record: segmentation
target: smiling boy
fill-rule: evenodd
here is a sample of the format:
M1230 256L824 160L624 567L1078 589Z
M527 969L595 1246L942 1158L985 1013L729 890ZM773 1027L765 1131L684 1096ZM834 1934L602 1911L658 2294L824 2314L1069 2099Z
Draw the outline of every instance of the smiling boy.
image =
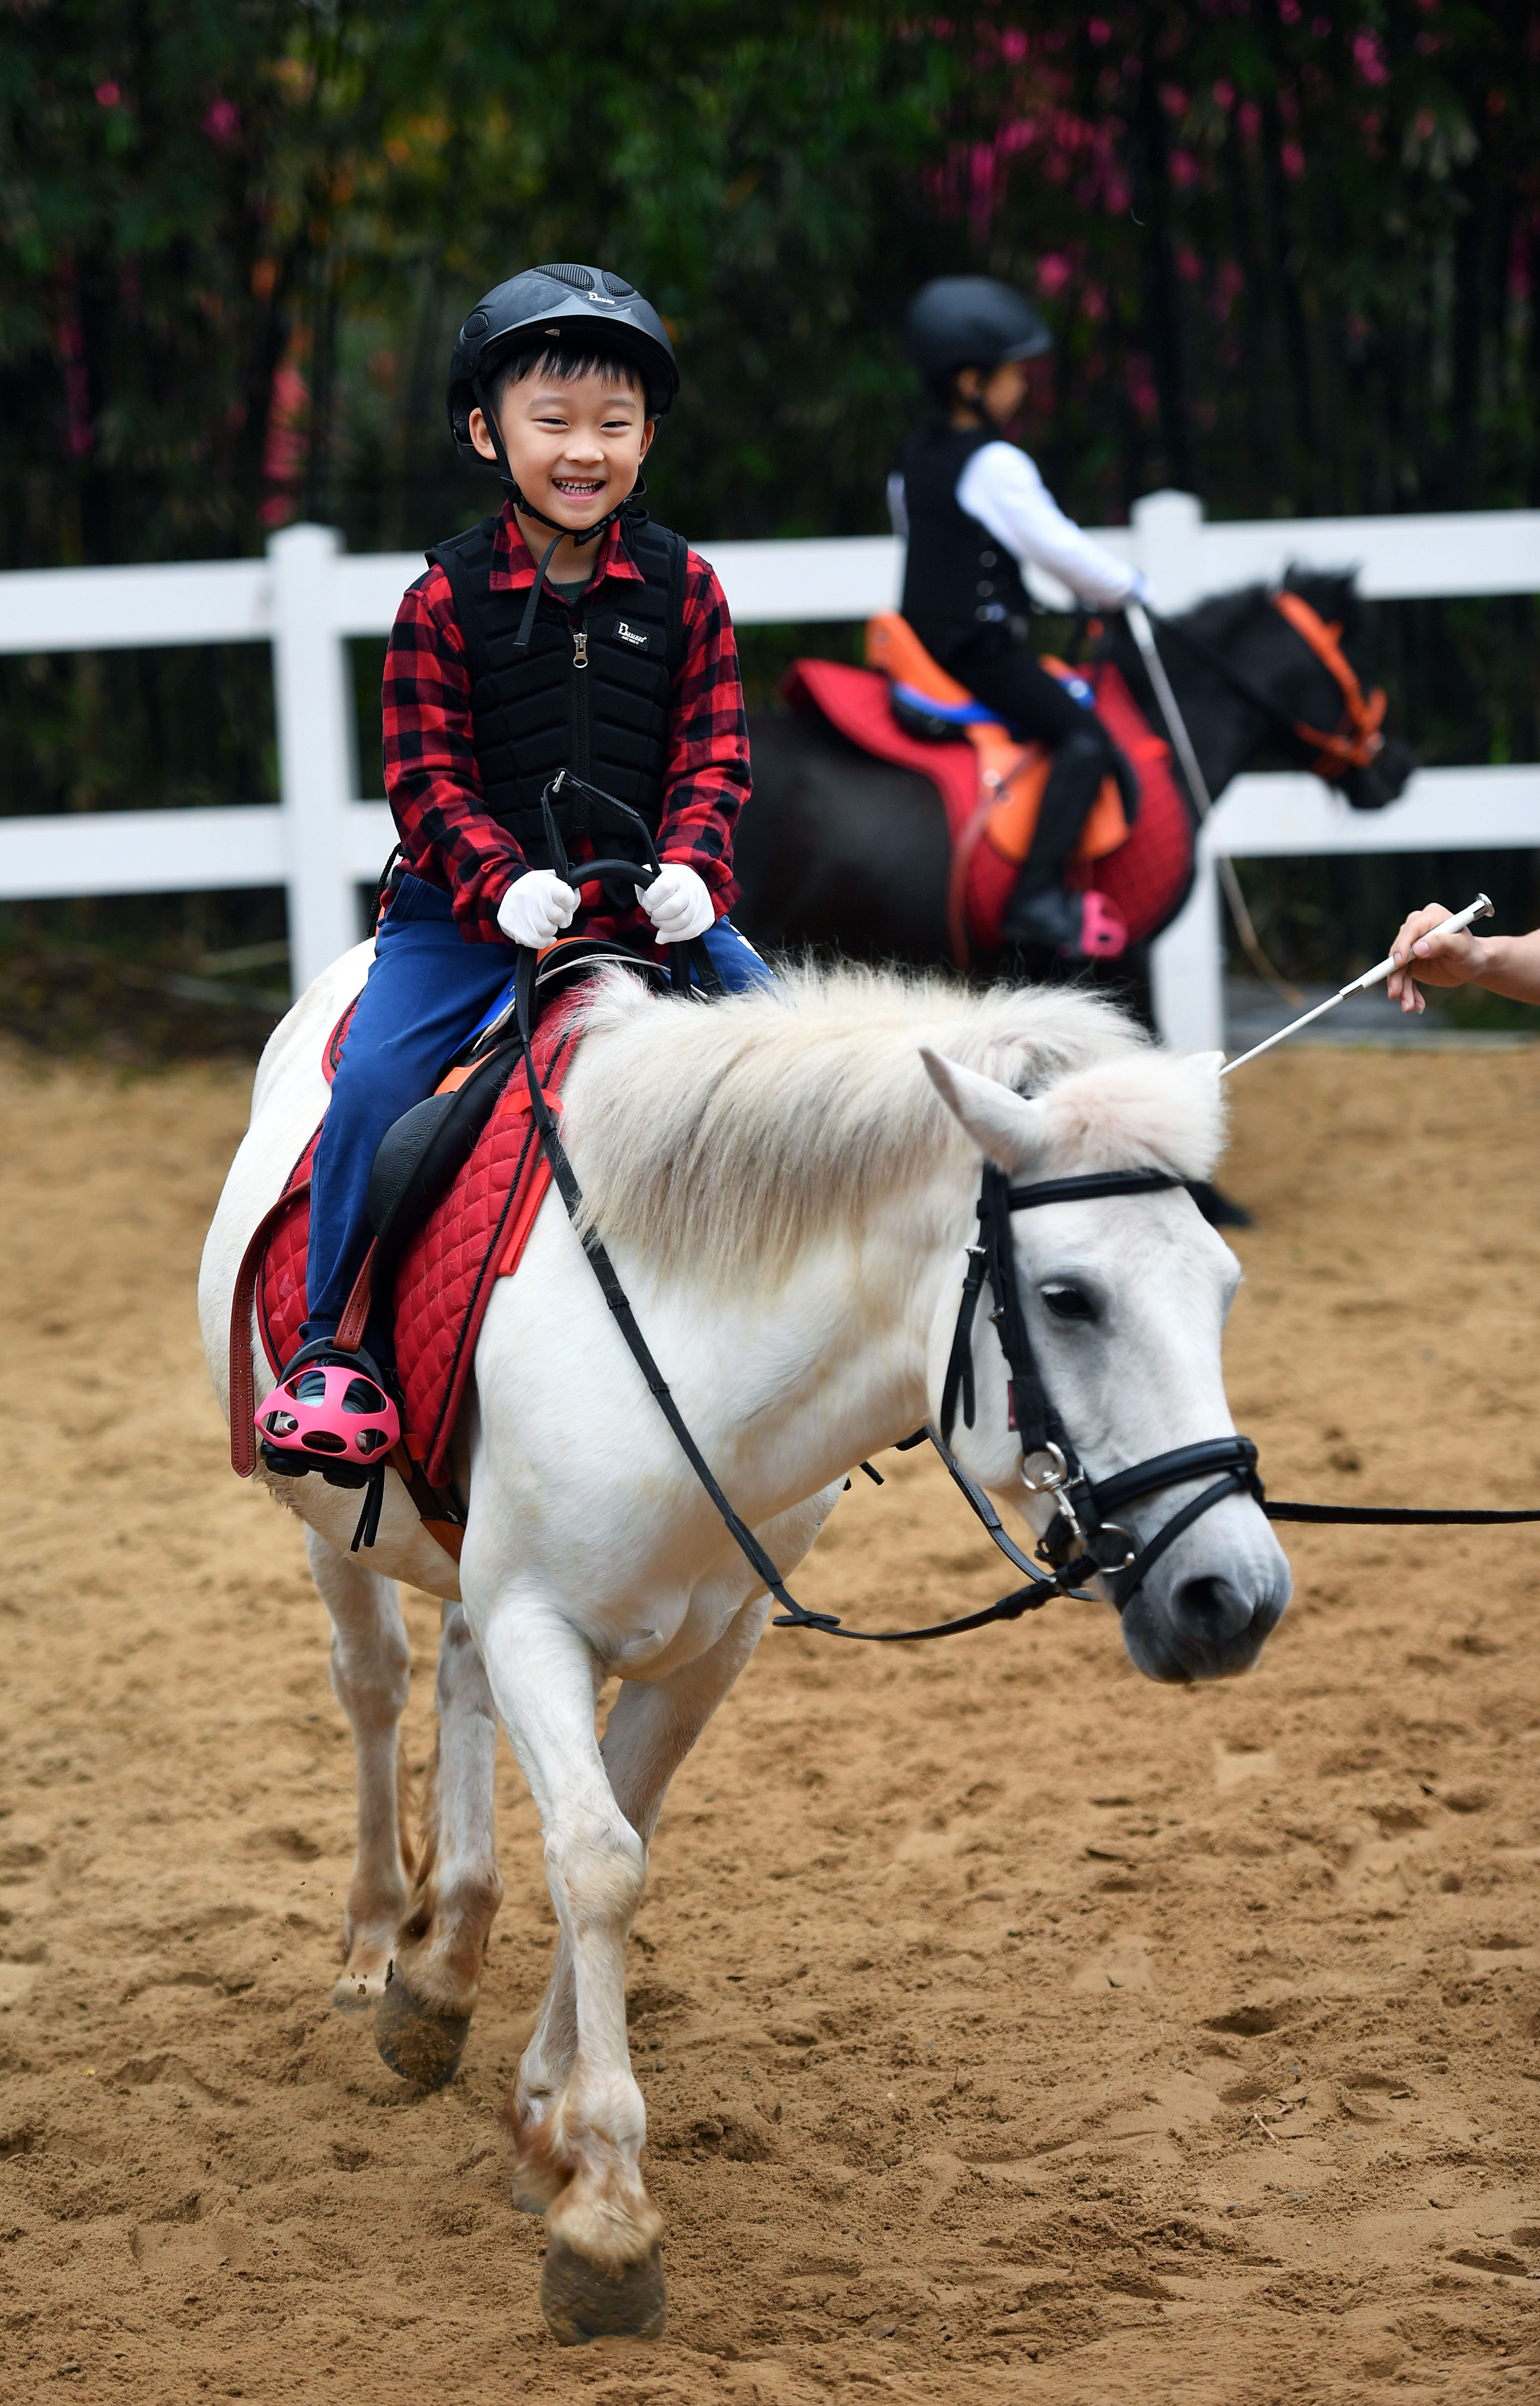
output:
M507 497L502 512L429 552L430 570L403 597L383 676L385 773L403 867L376 938L374 962L345 1041L312 1172L307 1316L299 1363L357 1366L332 1341L367 1244L366 1185L385 1129L431 1090L444 1066L509 980L516 945L544 946L572 921L580 896L549 868L539 801L549 780L566 767L638 812L650 827L663 872L630 907L596 912L586 930L642 952L701 937L729 987L765 980L770 972L730 926L733 827L749 789L748 747L734 635L725 599L711 568L640 506L642 463L680 382L663 321L627 281L600 268L564 264L527 271L490 291L464 321L451 358L449 427L462 456L496 464ZM574 861L597 856L593 842L578 836L568 847Z

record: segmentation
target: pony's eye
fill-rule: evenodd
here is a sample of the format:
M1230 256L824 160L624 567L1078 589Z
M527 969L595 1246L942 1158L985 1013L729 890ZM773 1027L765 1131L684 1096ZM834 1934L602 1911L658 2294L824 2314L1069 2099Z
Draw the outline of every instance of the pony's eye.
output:
M1090 1296L1081 1289L1073 1285L1043 1290L1043 1299L1049 1310L1055 1318L1067 1323L1081 1323L1093 1321L1096 1316L1095 1308Z

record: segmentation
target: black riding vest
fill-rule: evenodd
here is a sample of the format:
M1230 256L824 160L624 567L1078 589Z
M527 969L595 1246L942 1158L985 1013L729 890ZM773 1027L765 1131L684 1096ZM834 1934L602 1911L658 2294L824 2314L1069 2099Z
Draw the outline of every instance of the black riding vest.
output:
M669 713L673 677L684 650L685 541L637 512L620 520L624 545L646 582L604 583L571 610L543 588L527 651L515 649L529 588L490 589L496 517L427 552L447 575L466 648L471 681L474 750L487 810L513 837L532 868L549 866L540 807L541 791L560 769L568 768L639 813L656 832L663 812Z
M960 430L937 420L909 439L900 459L910 528L901 612L930 653L940 662L982 628L1027 618L1031 605L1016 560L988 530L958 505L955 488L971 456L998 436L985 430Z

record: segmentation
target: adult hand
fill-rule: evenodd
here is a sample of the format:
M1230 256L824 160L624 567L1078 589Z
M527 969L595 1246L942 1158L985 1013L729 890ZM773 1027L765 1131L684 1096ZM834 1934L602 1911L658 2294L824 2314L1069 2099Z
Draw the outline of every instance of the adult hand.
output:
M1434 932L1439 922L1452 915L1444 905L1433 903L1408 915L1392 944L1392 958L1398 964L1387 980L1387 993L1405 1013L1420 1013L1426 1007L1414 978L1430 986L1457 987L1479 979L1488 966L1486 947L1466 929Z
M547 944L572 921L581 897L551 870L527 870L510 885L498 909L498 924L505 937L515 943L537 949Z
M715 922L715 907L709 889L699 873L684 863L664 863L659 875L647 888L636 887L638 899L652 922L659 943L684 943L704 934Z

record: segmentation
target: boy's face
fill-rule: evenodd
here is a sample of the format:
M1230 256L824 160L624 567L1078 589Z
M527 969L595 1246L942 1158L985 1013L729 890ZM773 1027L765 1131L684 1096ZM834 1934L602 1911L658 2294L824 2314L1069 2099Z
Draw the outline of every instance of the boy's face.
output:
M1028 360L1005 361L987 374L978 369L966 369L957 377L957 389L965 401L983 406L995 426L1007 427L1020 416L1031 421L1048 416L1053 404L1053 376L1052 355L1044 355Z
M539 367L505 389L497 406L499 426L513 475L530 504L558 524L579 530L611 511L630 492L655 432L639 388L593 370L569 381L557 379ZM472 411L468 428L477 452L490 460L497 455L480 408Z

